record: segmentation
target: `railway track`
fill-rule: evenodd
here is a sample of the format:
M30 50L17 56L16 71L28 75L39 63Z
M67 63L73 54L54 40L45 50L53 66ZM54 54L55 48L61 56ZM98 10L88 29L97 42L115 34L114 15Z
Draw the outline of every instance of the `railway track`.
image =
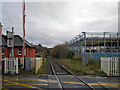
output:
M71 71L63 65L55 60L54 58L50 57L48 58L50 59L48 59L51 70L53 75L55 75L56 78L58 83L58 87L62 90L64 90L65 89L63 85L62 81L59 76L62 75L71 75L75 78L81 82L86 86L87 86L89 90L97 90L97 89L92 87L92 86L87 84L87 82L85 82L85 81L81 79ZM110 90L109 89L105 87L98 83L98 86L99 84L102 88L100 89L104 90L102 89L106 90Z

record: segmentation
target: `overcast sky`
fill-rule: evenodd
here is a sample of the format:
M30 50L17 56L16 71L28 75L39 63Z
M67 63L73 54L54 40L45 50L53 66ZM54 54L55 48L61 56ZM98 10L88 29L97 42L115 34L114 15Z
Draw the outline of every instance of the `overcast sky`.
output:
M27 2L26 5L26 39L34 44L39 44L39 43L47 47L53 47L54 45L62 43L66 41L70 40L77 35L82 32L118 32L118 2L114 0L95 0L81 0L81 2L63 2L65 1L59 2ZM0 8L2 5L2 19L0 14L0 21L2 21L3 27L3 32L5 35L6 30L11 30L12 25L14 28L15 26L15 34L18 34L22 36L22 3L20 2L3 2L5 3L0 4Z

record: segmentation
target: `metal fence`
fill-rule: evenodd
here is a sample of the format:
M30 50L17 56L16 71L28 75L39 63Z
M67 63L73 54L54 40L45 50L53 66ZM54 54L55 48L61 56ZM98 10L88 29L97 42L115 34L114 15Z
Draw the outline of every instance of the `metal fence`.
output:
M89 54L79 54L78 58L79 57L85 57L89 60L92 60L90 59L95 60L101 60L101 57L116 57L120 55L120 53L116 52L117 53L101 53Z
M25 70L28 71L32 70L32 58L25 58Z
M35 68L35 58L25 58L25 69L26 71L30 71ZM22 59L21 58L21 60L22 60Z
M38 71L42 65L42 58L25 58L25 70L28 71L32 71L30 70L35 69L35 74L39 73L38 72Z
M120 67L120 62L118 58L119 57L102 57L101 60L101 69L109 76L120 76L120 72L119 65Z
M5 58L4 61L4 74L10 73L17 74L18 74L18 58L14 58L14 60L11 59L13 58Z

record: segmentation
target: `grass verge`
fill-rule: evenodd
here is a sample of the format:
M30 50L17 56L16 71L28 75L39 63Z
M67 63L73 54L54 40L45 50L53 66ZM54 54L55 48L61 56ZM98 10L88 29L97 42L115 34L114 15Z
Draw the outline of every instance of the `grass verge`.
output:
M100 65L101 67L100 63L102 62L98 61L90 60L89 61L87 66L82 66L82 60L78 59L63 59L59 60L59 61L66 66L71 70L74 72L76 73L74 74L81 75L91 75L104 76L108 76L102 71Z
M46 58L44 58L42 65L38 71L37 75L38 74L49 74L47 73L46 62ZM20 68L18 68L19 74L19 75L23 74L27 74L32 75L30 74L35 74L35 68L33 68L33 69L29 71L23 70Z
M48 74L46 66L46 58L44 58L43 63L41 67L38 71L38 74Z

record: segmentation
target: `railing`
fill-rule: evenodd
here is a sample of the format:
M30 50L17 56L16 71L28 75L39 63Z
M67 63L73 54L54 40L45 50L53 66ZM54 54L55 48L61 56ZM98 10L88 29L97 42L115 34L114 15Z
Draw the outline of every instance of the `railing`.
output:
M120 62L118 58L119 57L102 57L101 60L101 69L109 76L120 76L120 68L119 65L120 67Z
M18 74L18 58L14 58L14 60L11 59L13 58L5 58L4 61L4 74L10 73L17 74Z

